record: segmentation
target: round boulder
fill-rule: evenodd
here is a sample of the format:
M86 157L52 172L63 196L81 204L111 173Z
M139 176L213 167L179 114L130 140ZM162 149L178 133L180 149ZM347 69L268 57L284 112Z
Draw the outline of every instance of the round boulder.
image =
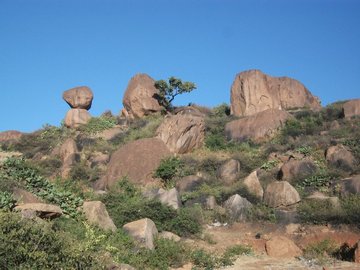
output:
M93 94L90 88L85 86L80 86L82 87L76 87L68 90L63 93L63 99L68 103L71 108L80 109L84 109L89 110L91 107L93 98Z

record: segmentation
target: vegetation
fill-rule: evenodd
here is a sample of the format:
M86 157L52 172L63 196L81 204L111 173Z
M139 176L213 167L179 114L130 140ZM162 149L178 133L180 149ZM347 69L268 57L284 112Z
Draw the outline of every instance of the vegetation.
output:
M161 178L163 183L165 187L170 187L172 183L173 178L178 175L179 175L181 169L182 169L183 165L182 161L177 157L170 157L162 160L159 166L155 171L154 173L154 177Z
M176 96L184 93L188 93L196 89L196 85L194 83L190 82L184 82L180 79L174 77L170 77L167 83L165 80L159 80L155 82L155 86L159 91L159 104L163 106L167 110L171 110L172 106L172 102Z

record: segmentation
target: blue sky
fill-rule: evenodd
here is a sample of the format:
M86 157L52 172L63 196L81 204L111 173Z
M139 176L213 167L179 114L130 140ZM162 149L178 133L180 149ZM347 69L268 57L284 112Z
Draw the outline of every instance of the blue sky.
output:
M288 76L300 80L310 91L321 99L323 105L340 100L360 97L360 1L356 0L181 0L0 0L0 131L14 129L29 132L40 128L46 123L59 126L69 107L62 99L62 92L76 86L87 85L94 91L94 101L90 113L96 117L107 109L116 114L122 109L122 97L130 78L137 73L147 73L155 79L164 79L174 76L197 83L198 89L189 94L177 97L175 101L177 105L192 102L203 105L214 106L224 102L230 103L230 87L237 72L255 68L274 76Z

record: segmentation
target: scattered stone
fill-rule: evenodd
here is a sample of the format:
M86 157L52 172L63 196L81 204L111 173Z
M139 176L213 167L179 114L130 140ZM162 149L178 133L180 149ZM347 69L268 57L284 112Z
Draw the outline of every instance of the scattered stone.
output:
M286 181L275 181L277 182L270 183L267 187L264 196L264 200L265 204L271 207L287 206L292 205L299 202L300 201L300 197L298 193L294 187Z
M242 221L246 220L247 214L252 205L246 198L244 198L237 194L235 194L225 201L224 206L224 207L229 213L234 220Z
M360 99L354 99L349 101L348 101L343 104L343 114L345 118L351 118L351 117L360 115Z
M64 122L65 126L69 128L77 128L82 125L87 124L91 117L89 113L86 109L70 109L67 113L65 117Z
M161 203L162 203L175 209L176 210L180 208L182 204L180 196L176 188L173 188L169 190L163 190L160 192L158 194L155 198L159 199Z
M270 109L247 117L240 119L232 121L226 124L225 129L225 133L228 139L238 141L244 141L250 139L254 141L259 142L269 139L276 135L278 129L282 127L288 119L293 118L290 114L285 111L274 109Z
M208 196L206 199L204 206L205 209L210 210L214 210L217 206L216 200L215 196L211 195L212 196Z
M319 99L311 94L309 90L297 80L285 77L272 77L263 73L259 70L249 70L236 75L235 79L231 88L231 114L237 116L245 116L255 114L270 109L278 109L283 110L295 108L301 108L308 107L316 110L321 108Z
M355 175L345 179L339 181L340 185L340 191L342 196L347 196L351 194L359 194L360 192L360 175Z
M279 173L279 179L290 182L295 179L304 178L313 174L317 171L317 168L313 161L309 159L301 160L290 159L289 161L282 165L282 166Z
M283 258L297 257L302 255L302 252L300 248L296 246L294 242L288 238L283 236L276 236L267 241L265 245L267 254L272 257Z
M14 187L16 188L13 189L12 195L13 193L13 197L17 202L18 204L37 203L42 203L42 200L33 194L23 189Z
M48 204L42 203L27 203L25 204L19 205L14 208L15 211L26 211L30 210L35 212L37 216L41 218L52 219L59 217L62 215L62 211L59 206L55 205Z
M68 103L71 108L78 109L82 109L89 110L91 107L93 98L93 94L90 88L85 86L80 86L82 87L76 87L68 90L63 93L63 99Z
M249 192L256 197L261 200L263 199L264 190L263 189L259 180L257 173L257 171L255 170L248 176L244 179L243 183Z
M172 240L176 242L179 242L181 239L182 238L177 235L171 232L165 231L161 231L163 232L159 233L158 237L164 239Z
M342 169L346 171L351 171L354 169L355 165L356 162L354 157L350 151L346 149L343 145L335 145L337 146L332 146L327 149L325 155L327 161L334 166Z
M84 213L86 218L89 222L90 223L96 225L105 230L110 230L114 232L117 229L114 223L110 217L108 213L104 204L100 201L88 201L83 203L83 205L82 209Z
M231 159L227 161L218 169L218 177L226 184L230 184L234 183L238 179L240 172L240 163L239 161L234 159Z
M9 141L15 141L21 138L23 134L24 133L14 130L8 130L10 131L6 131L0 132L0 143L1 143Z
M180 194L180 195L186 192L190 192L195 190L203 184L205 183L205 179L204 179L201 177L195 175L191 175L182 178L176 182L176 187Z
M154 245L154 238L158 235L158 231L155 224L151 219L146 218L139 220L128 223L123 226L124 231L127 233L135 239L140 245L141 246L149 249L152 250L155 248Z
M123 146L112 154L107 170L104 176L94 184L96 189L105 189L111 187L118 181L127 176L129 181L136 184L146 184L154 181L153 174L154 170L156 170L160 164L161 160L171 155L171 154L167 147L160 139L154 138L147 138L131 142Z
M146 74L137 74L133 77L132 77L128 85L123 98L123 102L124 108L123 115L129 118L141 118L147 115L153 114L159 112L161 112L164 108L160 106L158 101L159 95L159 91L154 87L155 81L151 77Z
M178 114L166 118L156 131L157 137L161 139L167 146L171 152L176 153L182 154L187 153L202 146L204 140L205 132L205 123L203 117L197 117L190 115L184 115Z

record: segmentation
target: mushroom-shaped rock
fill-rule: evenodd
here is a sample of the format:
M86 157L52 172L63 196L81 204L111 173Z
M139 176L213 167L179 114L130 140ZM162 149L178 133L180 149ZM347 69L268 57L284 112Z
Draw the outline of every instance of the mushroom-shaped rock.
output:
M83 207L82 209L84 213L86 218L89 222L90 223L96 225L105 230L107 230L116 231L116 227L109 215L104 204L100 201L86 201L88 202L84 202Z
M173 153L178 153L182 154L187 153L202 146L204 140L205 132L205 125L204 118L190 115L184 115L178 114L166 118L157 130L157 137L161 139Z
M68 90L63 93L63 99L68 103L71 108L78 109L82 109L89 110L91 107L93 98L93 94L90 88L85 86L80 86L82 87L76 87Z
M69 128L77 128L82 125L86 124L91 119L91 115L89 113L86 109L70 109L67 113L65 117L64 122L65 126Z
M140 118L144 116L159 112L164 109L161 105L160 107L158 100L159 96L159 91L154 87L155 81L151 77L146 74L137 74L131 78L124 95L123 100L124 110L125 108L124 114L131 118Z
M240 170L240 163L239 161L234 159L231 159L222 164L218 170L218 176L223 182L227 184L231 184L237 180L239 176Z
M285 77L272 77L265 74L258 70L249 70L237 74L231 88L231 113L236 116L245 116L254 114L269 109L278 109L282 110L296 108L308 107L312 109L317 109L321 108L318 98L312 95L308 89L297 80Z
M34 212L38 217L43 218L48 218L52 219L58 217L62 215L62 211L59 206L55 205L48 204L42 203L25 203L27 204L22 204L15 207L15 211L22 211L20 212L29 211Z
M299 202L300 201L300 197L298 193L294 187L286 181L277 181L268 185L265 192L264 196L264 200L265 204L271 207L287 206L292 205Z
M345 118L350 118L354 116L359 116L360 114L360 99L355 99L348 101L343 104L343 114Z
M260 183L257 173L256 169L255 171L254 171L244 179L243 183L246 188L247 188L248 192L256 197L261 200L263 199L264 190L263 189Z
M147 139L142 139L131 142L123 146L112 154L105 175L95 183L95 189L104 189L112 186L123 177L128 177L128 180L136 184L154 182L153 173L158 167L162 159L170 156L171 154L166 146L160 139L154 138L145 138Z
M237 194L235 194L225 201L224 206L224 207L229 213L234 220L242 221L246 219L248 211L252 206L252 204L245 198L244 198Z
M272 257L285 258L297 257L302 255L302 252L300 248L296 246L294 242L290 239L284 236L275 236L266 242L265 246L267 254Z
M279 172L279 177L281 180L285 180L290 182L295 179L304 178L313 174L316 172L317 168L313 161L309 160L299 160L291 159L283 165L282 166Z
M290 114L285 111L274 109L268 109L268 110L260 112L254 115L249 116L244 118L232 121L226 124L225 131L227 138L232 140L239 141L244 141L250 139L254 141L261 141L272 138L275 135L279 128L281 128L289 118L293 118Z
M151 219L146 218L139 220L128 223L123 226L124 231L127 233L135 239L140 245L140 246L153 250L154 248L154 238L158 235L158 231L155 224Z
M340 168L346 171L352 171L354 168L356 162L354 157L350 151L346 149L343 145L335 145L337 146L332 146L327 149L325 155L327 161L334 166L338 168Z

